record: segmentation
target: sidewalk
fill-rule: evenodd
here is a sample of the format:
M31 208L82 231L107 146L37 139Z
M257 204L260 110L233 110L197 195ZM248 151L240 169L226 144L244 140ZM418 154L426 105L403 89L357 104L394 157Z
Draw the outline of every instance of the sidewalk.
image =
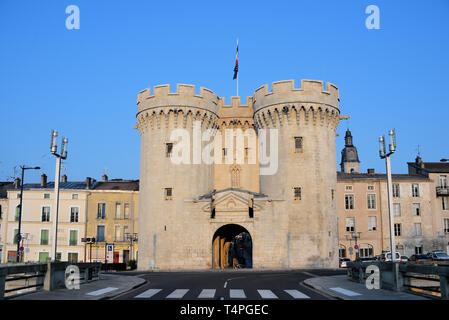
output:
M416 295L403 292L398 292L381 289L367 289L365 285L349 280L347 275L340 275L336 276L317 277L305 279L304 284L326 294L338 299L349 300L430 300L427 298Z
M147 281L139 277L133 276L116 275L108 273L101 273L99 280L94 281L80 285L80 289L76 290L71 290L63 288L51 291L41 291L22 295L10 300L99 300L113 297L128 291L141 285Z

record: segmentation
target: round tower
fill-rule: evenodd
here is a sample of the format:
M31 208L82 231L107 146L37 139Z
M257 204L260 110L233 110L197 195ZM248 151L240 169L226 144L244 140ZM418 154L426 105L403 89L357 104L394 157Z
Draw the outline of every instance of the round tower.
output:
M277 243L270 254L273 260L278 260L286 267L336 267L338 263L338 249L336 195L337 184L336 177L336 155L335 144L336 130L339 120L339 93L337 87L328 82L324 90L322 81L310 80L301 80L300 88L295 88L294 80L272 82L272 91L265 85L256 90L253 97L254 121L259 136L259 146L266 144L269 151L265 151L272 163L264 166L261 162L260 180L261 192L271 197L272 213L281 227L277 230L266 230ZM274 160L277 146L277 169ZM264 129L267 133L266 142L260 140L264 140ZM270 140L270 136L277 138L274 140ZM259 148L259 153L265 152ZM256 252L256 256L261 254Z
M199 95L195 94L195 86L178 84L176 92L170 92L170 85L155 86L152 95L150 89L142 90L138 96L137 128L141 136L139 218L139 252L138 269L143 270L181 267L187 259L180 259L194 248L204 246L196 243L197 226L192 222L199 218L198 210L189 210L189 204L195 199L212 191L214 180L213 163L204 163L201 158L201 154L194 154L193 150L198 150L198 140L202 148L209 142L201 142L201 136L207 129L216 128L219 98L212 91L201 87ZM175 146L182 139L186 147L181 154ZM175 241L179 238L173 235L185 235L184 241ZM195 266L195 261L189 261L190 265ZM185 156L179 164L180 155Z

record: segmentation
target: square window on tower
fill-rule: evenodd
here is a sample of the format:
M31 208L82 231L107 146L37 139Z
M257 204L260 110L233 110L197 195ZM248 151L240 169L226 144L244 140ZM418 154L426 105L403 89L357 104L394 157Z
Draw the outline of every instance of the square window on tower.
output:
M301 187L295 187L294 190L294 200L301 200Z
M165 188L165 200L172 200L172 188Z
M303 150L303 137L296 137L294 138L295 142L295 152L302 152Z
M173 143L166 143L166 157L171 157L173 149Z

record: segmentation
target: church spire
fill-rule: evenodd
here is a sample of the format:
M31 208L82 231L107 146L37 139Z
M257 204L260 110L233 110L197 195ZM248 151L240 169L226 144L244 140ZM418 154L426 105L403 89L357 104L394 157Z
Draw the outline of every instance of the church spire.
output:
M345 135L345 146L342 151L341 164L341 171L347 173L360 173L360 162L358 157L358 153L356 148L353 144L353 138L350 130L348 128Z
M352 137L352 135L349 129L347 129L345 136L345 145L346 147L351 146L353 146Z

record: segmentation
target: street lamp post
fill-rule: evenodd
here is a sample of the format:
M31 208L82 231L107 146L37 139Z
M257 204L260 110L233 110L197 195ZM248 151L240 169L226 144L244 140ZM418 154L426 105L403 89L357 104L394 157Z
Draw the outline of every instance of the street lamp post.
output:
M16 261L20 263L20 252L22 236L21 235L21 226L22 214L23 196L24 176L24 171L27 170L31 169L38 170L41 168L39 167L29 167L21 166L22 171L21 176L21 188L20 199L19 212L18 223L17 244L17 256Z
M390 152L386 153L385 140L384 136L379 137L379 154L381 159L386 159L387 183L388 205L389 216L390 230L390 249L393 263L396 260L395 249L394 220L392 208L393 206L392 200L393 202L392 191L392 183L391 168L390 157L396 150L396 144L395 129L389 131L390 141L389 147L389 151Z
M396 143L395 128L389 131L389 151L387 154L385 144L385 139L383 135L379 139L379 154L381 159L386 159L387 186L388 202L389 219L390 229L390 243L391 259L393 266L394 279L396 286L398 277L397 272L398 272L396 264L395 265L396 259L395 234L394 233L394 220L392 206L393 208L392 182L391 170L390 157L396 150Z
M55 184L55 216L53 222L53 261L57 261L57 238L58 218L59 196L60 169L61 163L61 159L67 159L67 147L68 139L62 136L61 154L57 154L57 146L56 139L58 135L57 130L52 130L51 139L51 144L50 149L52 154L56 156Z

